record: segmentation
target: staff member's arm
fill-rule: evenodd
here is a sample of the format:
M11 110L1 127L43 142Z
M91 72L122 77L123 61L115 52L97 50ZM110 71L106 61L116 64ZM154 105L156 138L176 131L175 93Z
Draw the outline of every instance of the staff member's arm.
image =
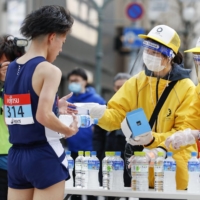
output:
M196 142L196 140L200 139L200 93L200 84L197 85L194 95L192 96L193 100L190 105L185 119L184 121L183 128L181 128L185 131L179 131L167 138L166 142L162 144L162 146L167 148L170 151L177 152L183 149L195 144Z
M38 108L37 107L36 117L37 121L43 125L43 126L47 127L52 130L63 134L67 137L70 137L77 133L78 129L77 125L78 123L76 116L74 114L72 115L74 120L72 124L68 127L63 124L59 120L52 111L53 104L55 100L55 95L58 89L60 83L61 77L61 73L60 69L53 65L47 62L41 62L37 67L33 75L32 80L32 85L34 90L39 97Z
M132 77L124 83L122 87L117 91L108 103L107 110L106 107L102 105L98 106L96 106L90 110L90 115L95 118L99 118L98 125L102 128L108 131L110 131L117 130L121 128L121 123L124 119L127 113L135 109L137 109L137 104L138 104L137 100L138 94L137 81L137 77Z

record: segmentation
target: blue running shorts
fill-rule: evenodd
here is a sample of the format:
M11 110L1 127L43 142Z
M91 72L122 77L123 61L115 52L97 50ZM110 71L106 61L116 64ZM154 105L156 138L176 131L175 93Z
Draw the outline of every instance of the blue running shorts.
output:
M25 189L34 188L43 189L51 186L59 182L64 180L68 180L70 177L68 170L68 163L65 154L64 150L59 140L52 142L48 142L26 145L14 145L10 148L8 156L8 187L16 189Z

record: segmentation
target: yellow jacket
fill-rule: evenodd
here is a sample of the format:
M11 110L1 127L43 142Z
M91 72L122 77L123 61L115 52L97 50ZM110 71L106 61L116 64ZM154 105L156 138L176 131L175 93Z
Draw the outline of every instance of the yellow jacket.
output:
M195 92L193 96L193 99L188 109L188 111L186 116L186 120L184 122L184 128L190 128L194 130L200 130L200 83L199 83L196 88Z
M167 86L168 80L160 79L158 84L157 81L158 79L155 77L146 76L144 70L138 74L127 81L120 89L111 99L108 103L108 108L105 112L102 118L99 120L98 125L105 129L109 131L119 129L121 124L127 113L138 108L143 108L149 121L156 104L156 92L159 99L166 86ZM172 135L175 132L183 129L183 125L186 115L188 111L189 104L191 103L195 89L195 87L191 80L187 78L178 81L168 96L168 97L160 111L159 115L156 129L157 131L155 133L155 124L152 130L155 139L153 143L146 148L152 149L160 146L164 146L164 142L168 136ZM183 190L187 188L188 181L187 162L190 157L191 151L197 151L196 144L188 148L178 152L173 156L176 161L177 165L177 171L176 175L177 183L177 189L181 189ZM150 174L149 179L150 183L150 187L154 187L154 177L152 168L150 168Z

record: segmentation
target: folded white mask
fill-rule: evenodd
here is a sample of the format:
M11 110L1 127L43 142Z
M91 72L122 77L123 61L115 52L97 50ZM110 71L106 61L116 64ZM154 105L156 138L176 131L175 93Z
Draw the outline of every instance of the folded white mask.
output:
M150 55L149 54L144 52L143 55L143 61L146 66L149 70L154 72L158 72L162 71L165 67L166 66L161 65L162 59L161 57L158 57Z

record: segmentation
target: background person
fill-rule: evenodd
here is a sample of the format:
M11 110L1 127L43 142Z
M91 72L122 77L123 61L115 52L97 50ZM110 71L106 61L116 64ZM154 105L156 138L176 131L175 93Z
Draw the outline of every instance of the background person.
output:
M105 101L101 96L97 94L94 88L90 86L88 86L88 78L86 73L83 69L79 68L77 68L68 73L67 78L69 84L68 87L71 92L73 92L73 94L68 100L68 102L75 103L89 103L93 102L94 103L98 103L102 105L105 105ZM76 135L72 137L66 139L67 144L68 148L71 152L71 156L73 157L74 161L78 155L78 151L92 151L94 150L93 141L93 134L97 133L101 133L105 130L103 130L99 127L95 125L96 126L91 126L87 128L80 128ZM82 197L73 195L71 199L79 199ZM88 199L96 199L96 197L92 196L88 196ZM97 154L98 158L100 153L102 154L103 153L98 151ZM73 170L73 175L75 178L75 173Z
M124 158L124 150L126 142L125 139L124 135L121 130L121 129L110 132L105 131L105 130L100 128L99 126L95 126L95 130L93 135L93 147L95 151L99 152L99 159L102 161L104 159L105 155L105 151L119 151L123 154L121 154L122 158ZM130 74L124 73L119 73L114 77L113 81L114 85L113 88L116 93L126 81L131 77ZM124 179L125 187L130 187L131 183L131 180L126 170L124 170ZM102 187L102 172L100 169L99 178ZM100 130L96 130L97 128ZM112 197L107 197L110 198Z
M17 41L21 40L10 35L5 35L0 37L0 80L1 84L0 89L0 199L3 200L7 200L8 187L7 168L8 151L11 146L9 142L9 136L8 129L5 123L5 121L3 115L3 87L7 70L7 68L10 62L21 56L25 53L25 46L27 45L28 41L26 40L24 45L20 46L18 46Z
M113 130L115 131L108 132L106 139L105 151L119 151L121 152L121 156L125 161L124 155L124 151L126 142L125 138L126 139L121 129L117 129L119 130ZM114 78L114 91L117 92L123 85L127 80L131 78L130 74L124 73L118 73ZM131 179L127 172L127 170L124 170L124 186L126 187L130 187L131 185Z

